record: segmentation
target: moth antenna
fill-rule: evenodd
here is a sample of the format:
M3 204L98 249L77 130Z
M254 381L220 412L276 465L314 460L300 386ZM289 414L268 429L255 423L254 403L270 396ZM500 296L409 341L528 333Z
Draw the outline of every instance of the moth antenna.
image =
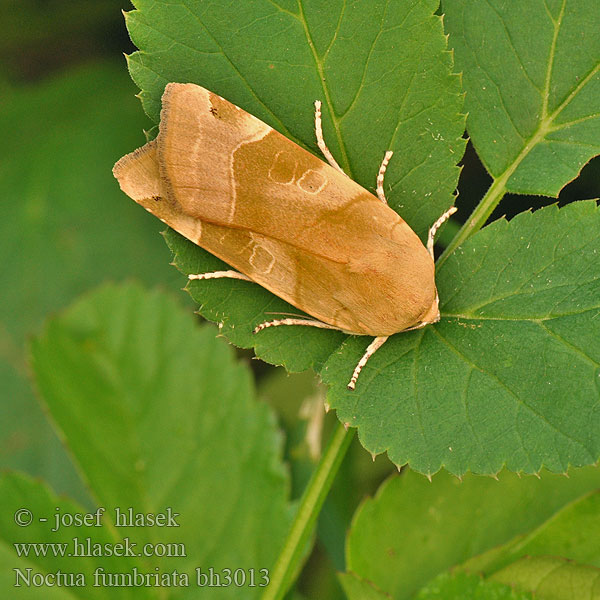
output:
M383 336L379 337L375 337L373 341L369 345L359 362L355 368L350 381L347 386L350 390L355 390L356 383L362 369L366 364L369 359L387 340L389 336Z
M434 258L434 238L437 232L443 223L453 214L457 211L457 207L453 206L446 211L434 222L429 231L427 245L427 249L433 260Z
M296 313L281 312L271 311L265 311L265 313L263 314L269 315L273 315L288 316L296 318L304 319L309 320L305 315L303 315Z
M255 327L253 333L257 333L262 330L273 326L290 325L300 325L309 326L326 329L340 330L339 328L322 322L317 320L288 318L284 319L279 319L262 323Z
M384 183L384 178L387 167L390 160L393 155L393 151L387 150L385 154L379 169L376 182L377 182L377 187L376 189L378 198L385 204L388 204L385 194L383 185Z
M318 146L324 156L332 167L342 173L344 173L329 150L324 140L322 128L321 101L317 99L314 104L315 108L315 130Z
M249 277L239 272L231 270L225 271L218 271L206 273L198 274L188 274L188 280L203 280L223 278L227 278L238 279L248 281L252 281Z

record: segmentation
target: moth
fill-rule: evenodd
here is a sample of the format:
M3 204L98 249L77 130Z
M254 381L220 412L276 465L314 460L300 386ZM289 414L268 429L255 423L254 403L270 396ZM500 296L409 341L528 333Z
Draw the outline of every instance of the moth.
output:
M376 196L348 177L336 162L323 140L320 102L315 102L315 127L318 146L329 162L323 161L245 111L217 95L195 84L169 83L164 90L158 138L120 159L112 170L123 191L164 223L231 266L232 270L189 275L189 279L234 278L256 282L313 318L281 318L256 325L255 333L272 326L300 325L339 330L349 334L374 337L352 374L347 387L354 389L361 371L368 360L390 335L435 323L440 319L432 245L436 231L455 209L451 208L431 226L426 247L403 219L387 205L383 188L384 174L392 153L387 151L377 175Z

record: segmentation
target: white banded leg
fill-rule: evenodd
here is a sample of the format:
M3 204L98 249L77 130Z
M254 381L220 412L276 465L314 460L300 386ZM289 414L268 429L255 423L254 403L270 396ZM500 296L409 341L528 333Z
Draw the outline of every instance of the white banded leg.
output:
M432 225L429 230L427 245L427 249L433 260L434 258L434 238L441 225L449 219L449 217L457 211L457 207L452 206L439 217Z
M388 204L385 196L383 184L384 184L384 178L387 167L390 160L393 155L393 151L387 150L385 154L379 170L376 182L377 182L377 186L376 190L378 198L384 203Z
M256 326L253 332L257 333L262 330L270 327L286 325L297 325L310 326L319 328L336 330L341 331L339 328L322 322L317 320L294 318L287 318L283 319L278 319L262 323Z
M227 278L238 279L248 281L252 281L249 277L239 272L231 270L224 271L218 271L206 273L198 274L189 274L188 277L189 280L204 280L222 278Z
M355 390L356 383L361 371L368 361L371 356L386 342L389 336L383 336L381 337L375 337L373 341L370 343L362 357L356 366L347 387L351 390Z
M337 330L341 331L339 328L316 320L296 318L287 318L283 319L278 319L262 323L255 327L252 333L256 333L262 330L273 326L288 325L302 325L320 328ZM231 270L225 271L218 271L199 274L188 274L188 280L203 280L225 278L238 279L253 282L249 277L239 272Z
M333 330L342 331L340 328L315 320L295 318L287 318L269 321L262 323L255 327L253 333L257 333L262 330L270 327L286 325L300 325ZM385 342L389 336L383 336L381 337L375 337L373 341L368 346L364 354L355 368L351 378L347 386L349 390L354 390L361 371L369 359Z
M325 143L322 129L321 106L322 105L320 100L316 100L314 104L315 108L315 130L318 146L324 156L331 166L342 173L345 173L338 164Z

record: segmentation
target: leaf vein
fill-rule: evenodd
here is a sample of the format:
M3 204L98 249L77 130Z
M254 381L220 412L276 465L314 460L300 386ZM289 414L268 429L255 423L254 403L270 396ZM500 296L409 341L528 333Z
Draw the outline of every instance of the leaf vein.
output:
M600 363L594 360L591 356L587 354L580 348L574 345L563 337L558 334L547 327L542 321L538 321L537 324L552 337L563 344L571 349L577 354L595 367L599 367Z
M389 0L386 0L386 4L379 25L379 29L369 49L363 68L359 85L353 97L348 106L338 117L342 120L350 113L357 101L364 87L367 73L370 61L375 47L379 39L383 32L383 26L389 5Z
M344 0L340 12L334 33L330 42L323 56L323 63L327 60L328 55L338 37L341 27L345 13L348 1Z
M586 121L595 118L600 117L600 112L598 113L593 113L585 116L578 119L575 119L571 121L561 123L553 126L549 128L548 133L552 133L552 132L561 130Z
M541 97L542 93L542 89L538 87L534 81L532 80L527 71L521 57L517 51L510 32L505 22L503 17L496 7L489 1L491 0L486 0L486 2L492 11L496 13L501 23L507 38L509 45L521 67L523 73L528 81L530 82L534 89L536 89Z
M186 0L182 0L181 4L198 23L219 49L221 54L240 79L243 84L262 108L270 114L274 121L276 121L281 132L285 132L286 136L300 144L302 143L295 138L287 128L283 122L268 106L259 96L243 75L232 59L228 56L223 47L212 34L209 29L187 3Z
M341 133L339 119L336 117L331 96L326 80L323 64L318 54L308 26L303 7L302 0L297 0L301 21L306 39L316 67L325 98L325 102L328 107L331 117L342 158L345 173L352 179L352 173L346 148Z
M548 58L548 66L546 72L544 91L542 97L542 103L541 122L545 121L548 115L548 103L551 79L556 52L556 44L563 17L566 4L566 0L563 0L560 13L556 21L553 20L554 27L553 38L552 40Z
M535 409L516 393L496 374L485 370L470 359L459 350L444 337L440 334L439 329L433 328L434 333L458 356L466 363L497 382L510 396L514 398L518 406L526 409L554 432L568 440L582 449L594 460L592 453L584 446L582 442L562 431L558 427L552 423L541 413Z

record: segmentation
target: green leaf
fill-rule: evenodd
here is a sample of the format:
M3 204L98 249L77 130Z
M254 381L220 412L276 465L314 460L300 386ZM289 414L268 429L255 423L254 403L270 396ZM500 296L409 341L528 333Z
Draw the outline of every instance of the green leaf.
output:
M536 558L525 558L508 567L487 581L476 575L468 575L464 573L445 573L439 576L422 589L417 596L417 600L479 600L525 600L529 599L544 600L596 600L600 597L599 570L591 567L579 565L554 557L540 557Z
M170 507L179 514L179 528L163 529L145 528L135 532L137 542L184 542L187 557L149 559L144 563L150 571L154 566L192 573L195 567L262 569L271 567L289 523L288 476L281 463L281 439L268 406L256 401L248 367L234 363L230 347L215 338L212 327L197 327L192 316L184 313L168 296L132 285L103 287L71 307L64 315L49 322L43 335L33 343L33 362L37 381L52 417L62 432L87 483L102 507L133 507L136 512L158 512ZM222 588L223 597L254 597L262 588L234 587ZM214 588L189 588L184 597L215 597Z
M385 174L390 203L419 234L425 235L430 225L451 204L459 170L455 166L464 152L462 104L459 78L450 74L451 62L439 17L432 15L439 0L413 0L381 3L359 0L348 6L341 0L333 2L253 0L242 4L192 0L179 4L166 1L134 0L137 10L127 13L127 25L132 39L140 50L128 59L131 75L141 89L142 103L152 119L158 123L161 95L168 81L194 82L216 92L318 154L314 130L314 100L323 100L325 140L347 174L367 188L374 191L377 172L386 149L398 151Z
M395 336L369 361L353 394L344 387L369 340L306 328L272 328L254 336L251 329L276 313L298 311L252 283L218 280L195 282L189 288L203 315L222 324L222 332L238 346L254 346L258 357L295 371L313 367L330 386L328 401L343 421L358 428L362 444L373 453L387 452L392 461L431 474L443 466L452 472L497 473L505 464L513 471L537 472L543 465L555 471L593 463L600 454L597 417L599 336L593 318L598 308L598 279L593 260L598 249L596 208L590 203L559 211L552 209L494 225L468 242L446 260L437 277L444 318L438 326ZM438 22L428 2L393 3L383 8L362 1L351 9L317 9L310 3L284 7L257 0L239 9L198 2L179 5L141 1L127 19L131 34L141 51L130 58L131 73L141 87L145 106L156 119L163 84L170 79L194 81L217 91L313 149L311 101L322 96L330 120L325 131L337 156L359 182L373 186L366 173L375 173L382 152L400 139L389 135L391 118L399 134L411 123L401 162L390 173L392 203L421 235L447 202L449 190L444 184L435 195L430 177L444 172L451 181L460 123L456 80L451 76ZM172 232L166 234L179 269L185 273L211 271L223 264ZM356 56L365 56L364 69L355 69ZM409 171L421 182L405 186ZM587 40L582 46L581 61L590 54ZM346 79L340 80L340 64L348 64ZM422 133L431 129L428 120L438 128L435 136ZM347 41L350 32L358 33L351 47ZM586 83L577 99L589 93ZM424 149L431 158L421 163ZM418 165L428 168L423 178Z
M342 573L338 576L348 600L382 600L391 599L390 595L386 594L377 588L370 582L359 577L353 573Z
M525 557L494 575L492 579L512 585L518 589L532 591L535 595L536 600L600 600L600 570L595 568L570 562L556 557Z
M569 205L564 208L548 207L535 213L523 213L509 222L500 219L476 234L444 263L437 276L442 315L441 323L418 331L393 336L371 359L361 374L356 392L348 392L343 384L363 352L367 341L352 337L326 364L322 372L323 380L331 385L328 400L341 419L358 428L362 444L372 453L386 452L395 464L408 464L419 472L433 473L443 466L453 473L497 473L505 464L511 471L537 472L543 466L557 472L594 463L600 455L600 410L600 278L598 270L600 251L600 212L593 200Z
M584 564L600 567L600 552L597 541L600 535L600 492L596 491L573 501L565 506L549 519L526 535L520 535L503 545L463 563L461 568L473 572L480 572L489 576L509 564L525 556L555 555Z
M266 0L255 0L242 6L211 2L191 2L181 5L140 0L126 18L130 34L140 50L129 58L130 73L141 88L142 101L149 115L157 122L161 95L167 81L191 81L213 90L317 153L314 129L314 100L321 99L324 104L324 133L331 150L351 177L373 191L377 172L386 149L398 150L386 173L386 186L391 204L419 234L424 236L432 222L451 204L458 173L456 165L464 149L459 78L450 74L451 62L439 18L431 15L438 2L431 0L381 5L362 0L348 8L341 2L324 4L308 2L278 5ZM214 264L196 249L197 262L205 266Z
M90 286L109 278L136 277L148 283L175 283L177 279L167 265L169 254L161 245L157 234L161 225L125 198L110 174L111 165L125 151L144 141L140 130L148 121L140 112L134 97L135 87L121 69L111 64L92 64L48 79L39 84L16 87L3 95L0 124L5 142L0 151L0 182L3 200L0 241L2 291L0 298L0 375L2 386L0 409L0 462L3 467L19 468L47 479L57 490L74 492L83 501L85 494L69 460L34 398L25 363L25 341L41 324L45 315L62 307Z
M466 475L462 481L443 472L437 474L431 483L421 476L409 470L388 480L380 489L375 498L365 501L355 515L347 540L347 570L371 582L397 600L412 597L421 586L441 572L495 546L508 542L518 535L526 534L552 517L556 511L575 498L598 487L600 474L595 467L572 471L570 479L544 472L541 479L531 477L521 478L503 470L499 480Z
M469 133L479 156L495 180L503 180L507 192L556 196L563 186L576 177L583 165L600 151L600 39L597 34L600 27L600 14L596 0L531 0L527 2L504 2L500 0L447 0L443 2L446 29L450 36L449 43L454 48L457 69L463 72Z
M468 575L460 572L455 574L444 573L428 584L416 595L416 600L530 600L534 597L530 594L517 591L507 585L496 582L486 581L476 575Z
M146 111L157 120L161 93L167 81L191 81L208 87L273 125L282 132L315 151L313 101L318 98L324 101L325 135L339 161L355 179L372 190L383 153L389 148L398 150L385 175L390 202L422 237L431 224L451 202L457 176L456 164L464 148L459 81L452 73L440 19L432 14L436 1L377 4L363 0L348 7L343 3L323 5L311 2L279 6L265 0L256 0L242 6L202 2L179 4L139 0L127 19L130 35L141 50L129 58L129 68L139 86ZM189 289L204 316L221 324L221 332L236 345L255 348L256 356L294 371L312 367L318 371L345 339L340 333L309 328L272 328L254 336L253 327L281 312L298 314L298 310L253 284L239 281L211 280L191 283ZM176 266L185 274L216 270L224 264L171 231L166 238L174 253ZM355 363L353 357L337 382L345 387Z

